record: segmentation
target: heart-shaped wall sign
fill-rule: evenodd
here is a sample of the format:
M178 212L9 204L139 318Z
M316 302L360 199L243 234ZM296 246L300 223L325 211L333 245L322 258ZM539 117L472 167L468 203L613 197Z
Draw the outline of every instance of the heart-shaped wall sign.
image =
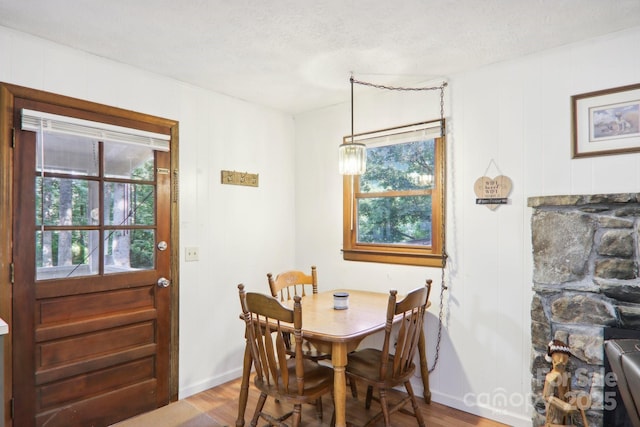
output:
M510 193L512 188L512 182L510 178L503 175L501 175L494 178L483 176L477 179L474 185L474 190L477 197L477 203L487 206L489 209L494 210L501 204L506 204L506 199ZM491 203L491 199L497 199L495 203Z

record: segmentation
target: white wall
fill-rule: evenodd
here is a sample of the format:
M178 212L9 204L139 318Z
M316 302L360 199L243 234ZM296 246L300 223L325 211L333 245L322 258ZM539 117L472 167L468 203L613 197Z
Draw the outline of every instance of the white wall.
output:
M180 332L180 397L186 396L240 376L243 351L243 325L238 316L240 309L236 284L244 282L248 288L265 290L267 286L266 272L291 266L294 262L294 241L279 236L294 235L294 122L290 116L103 59L0 27L0 81L34 88L180 121L180 245L181 249ZM221 169L259 173L260 188L220 185ZM199 246L200 262L183 261L184 246Z
M252 289L265 289L265 272L317 264L321 288L347 287L385 291L392 287L405 291L421 285L426 278L434 278L433 306L428 318L429 360L433 358L441 270L343 261L341 257L342 186L337 170L337 146L350 129L348 103L292 117L87 54L0 27L0 81L21 85L178 120L180 124L180 176L181 246L200 246L201 262L181 263L180 390L181 398L240 375L243 346L241 321L237 320L238 308L236 284L243 281ZM575 160L570 159L570 95L639 82L640 78L640 28L629 31L448 77L446 104L448 123L448 251L446 320L439 365L431 377L433 400L516 425L530 425L529 409L519 404L530 390L529 310L531 282L530 210L526 206L527 197L540 195L627 192L640 192L640 156L635 154ZM437 96L432 93L386 93L359 87L356 91L356 132L436 118L438 114ZM492 177L501 173L512 178L514 185L509 204L492 211L474 204L473 182L485 173L492 158L496 163L486 173ZM221 168L260 172L260 188L221 186L218 179ZM500 405L499 397L510 399L511 405ZM294 235L296 240L282 239L281 235Z
M450 258L447 271L446 316L439 364L431 376L432 400L514 425L531 426L531 408L526 406L530 389L530 312L532 265L528 197L541 195L640 192L640 155L632 154L571 160L570 95L640 82L640 27L635 29L447 77L446 114L448 121L448 184L447 247ZM433 362L440 288L440 270L434 269L342 261L340 250L342 243L342 181L337 172L337 146L351 130L348 103L296 116L296 265L318 265L320 287L368 288L385 292L393 286L401 291L420 286L426 278L434 279L433 305L427 321L429 360ZM355 133L439 117L436 93L383 92L355 86ZM486 173L490 178L504 173L514 181L509 204L492 211L475 203L474 181ZM422 390L416 378L415 387Z

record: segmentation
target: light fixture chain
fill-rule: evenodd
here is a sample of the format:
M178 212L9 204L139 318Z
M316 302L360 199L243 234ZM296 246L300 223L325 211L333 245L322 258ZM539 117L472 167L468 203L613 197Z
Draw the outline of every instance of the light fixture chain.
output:
M441 279L440 302L438 320L438 328L436 346L433 366L428 371L430 373L434 371L437 365L439 358L443 326L444 308L444 293L448 288L445 282L445 274L447 257L445 227L446 229L446 215L445 168L441 168L441 181L442 202L441 207L442 211L441 219L442 223L441 230L441 245L442 249L441 260ZM440 108L441 130L441 136L443 139L442 154L446 163L446 127L444 117L444 84L440 88Z
M444 314L444 293L448 288L445 282L445 274L447 257L446 248L445 225L446 216L445 181L446 178L444 168L441 168L440 183L442 195L442 211L441 242L442 252L440 302L438 320L439 318L436 346L433 366L427 371L430 373L434 371L438 363L441 343ZM353 84L357 84L385 90L400 91L421 91L440 90L440 114L441 136L446 144L446 127L444 117L444 88L448 86L448 82L442 82L440 86L426 87L400 87L377 84L356 80L351 73L350 81L351 83L352 135L352 144L353 142ZM443 150L444 162L446 162L446 155L445 144L443 143Z
M440 296L440 304L439 313L438 320L439 318L437 338L435 350L434 362L431 368L427 369L430 374L434 371L438 363L439 357L442 334L443 323L444 305L444 293L447 288L444 281L444 267L442 270L442 278ZM444 259L444 253L443 256Z
M354 78L352 74L350 78L351 88L351 143L354 143L354 86Z
M444 292L449 289L446 285L445 280L446 260L447 260L445 229L446 209L444 206L446 202L443 197L442 218L441 236L442 246L442 255L441 278L440 302L438 320L438 328L434 360L432 367L428 369L429 374L434 371L438 363L441 343L443 325L444 311Z
M447 82L443 82L440 86L428 87L401 87L384 85L361 81L352 78L352 83L358 84L375 88L380 89L400 91L420 91L437 90L441 90L448 85Z

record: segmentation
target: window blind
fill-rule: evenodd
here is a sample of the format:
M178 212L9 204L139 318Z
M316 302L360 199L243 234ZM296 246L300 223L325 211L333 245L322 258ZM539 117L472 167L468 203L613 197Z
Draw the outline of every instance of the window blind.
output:
M440 120L416 125L403 127L371 132L366 133L354 136L354 142L364 143L367 147L372 148L381 146L398 144L436 138L442 136L440 124ZM351 141L350 135L344 138L347 143Z
M22 129L36 132L40 131L86 137L93 140L108 141L147 147L159 151L169 151L170 136L162 134L97 122L26 109L22 109L21 113L22 117L21 123Z

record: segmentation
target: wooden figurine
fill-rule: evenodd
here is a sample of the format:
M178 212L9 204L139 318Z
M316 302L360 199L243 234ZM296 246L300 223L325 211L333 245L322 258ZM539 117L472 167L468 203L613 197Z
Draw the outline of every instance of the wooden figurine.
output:
M545 377L545 381L543 391L543 397L546 403L546 416L545 427L573 426L573 415L580 413L584 427L589 427L584 410L590 406L591 400L589 395L584 393L575 394L571 392L571 379L570 374L565 370L571 354L570 348L563 342L559 340L553 340L548 345L546 359L551 362L552 366L551 370Z

